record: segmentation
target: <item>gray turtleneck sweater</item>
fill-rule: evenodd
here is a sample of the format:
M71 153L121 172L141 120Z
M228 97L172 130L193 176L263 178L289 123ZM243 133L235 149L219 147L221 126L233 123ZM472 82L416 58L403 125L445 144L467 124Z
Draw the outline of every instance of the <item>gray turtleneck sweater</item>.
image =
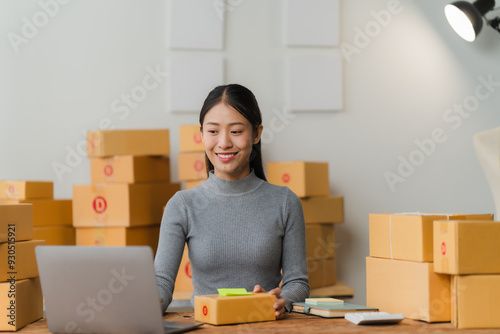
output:
M281 296L286 300L286 306L289 311L291 302L303 301L309 294L309 289L305 245L305 226L301 203L298 197L286 187L273 185L257 177L253 171L247 177L234 181L229 181L218 178L211 172L207 181L194 188L177 192L168 202L162 218L158 248L155 260L155 268L163 311L165 311L172 300L175 280L182 256L185 241L188 247L194 290L192 301L195 295L217 294L217 288L245 288L251 292L257 283L267 291L279 286L283 279Z

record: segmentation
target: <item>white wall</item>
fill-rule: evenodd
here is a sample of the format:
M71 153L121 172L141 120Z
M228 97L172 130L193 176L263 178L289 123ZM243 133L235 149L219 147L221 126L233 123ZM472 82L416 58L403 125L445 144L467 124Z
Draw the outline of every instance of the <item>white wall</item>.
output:
M342 41L359 49L344 58L345 110L329 113L299 114L283 123L284 127L273 131L273 138L265 143L265 161L305 160L330 162L331 193L345 196L345 223L336 226L338 278L355 289L355 302L365 303L365 258L368 254L368 214L374 212L431 211L464 212L494 212L493 200L472 146L472 135L500 124L500 87L481 102L468 118L442 119L454 105L472 101L480 77L500 82L500 35L487 26L474 44L462 41L448 26L443 17L443 5L449 1L418 1L402 0L379 31L371 31L372 37L361 46L360 32L367 27L377 28L374 13L391 8L388 1L343 0L342 15ZM112 112L111 103L142 83L148 67L168 71L166 59L173 53L167 49L167 2L155 0L72 1L60 7L55 15L15 52L8 38L10 32L21 35L24 16L29 20L42 9L36 0L8 0L0 2L0 64L2 71L0 85L0 179L54 180L56 198L72 197L72 184L90 183L89 161L77 152L66 162L69 151L78 151L84 140L84 132L106 123L118 128L148 128L167 127L171 129L172 177L177 181L178 125L197 122L197 114L173 114L168 112L166 82L162 83L126 115ZM262 109L265 127L277 116L275 110L285 110L284 56L309 53L311 49L283 47L284 23L283 1L243 0L233 1L226 14L226 47L224 51L205 51L226 56L226 83L239 82L254 90ZM418 158L416 141L427 142L441 128L441 141L422 162L391 190L384 176L386 172L398 173L399 158ZM58 178L53 169L54 162L68 166L72 169ZM312 48L313 53L326 54L340 51L333 48Z

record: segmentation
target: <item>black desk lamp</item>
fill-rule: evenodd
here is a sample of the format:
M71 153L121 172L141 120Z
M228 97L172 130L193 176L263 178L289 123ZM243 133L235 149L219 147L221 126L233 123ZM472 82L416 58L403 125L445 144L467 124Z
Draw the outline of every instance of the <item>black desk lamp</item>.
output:
M478 0L473 3L465 1L457 1L446 5L444 10L448 22L458 35L468 42L474 41L481 30L483 25L483 18L486 13L494 9L495 5L495 0ZM496 17L495 19L489 20L485 18L487 22L491 27L500 32L500 17Z

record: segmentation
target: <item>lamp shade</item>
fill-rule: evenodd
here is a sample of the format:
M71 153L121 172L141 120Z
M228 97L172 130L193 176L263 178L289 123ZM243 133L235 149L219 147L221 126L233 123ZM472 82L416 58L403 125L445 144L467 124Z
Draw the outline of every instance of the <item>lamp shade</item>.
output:
M444 11L445 11L445 15L449 23L456 33L465 40L470 42L474 41L481 30L483 25L483 15L494 7L496 1L492 0L479 0L473 3L465 1L457 1L446 5Z

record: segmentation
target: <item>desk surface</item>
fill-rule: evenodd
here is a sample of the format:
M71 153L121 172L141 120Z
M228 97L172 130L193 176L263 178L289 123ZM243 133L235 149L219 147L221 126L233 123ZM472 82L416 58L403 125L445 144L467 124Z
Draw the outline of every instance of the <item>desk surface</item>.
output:
M405 319L401 323L394 325L357 326L342 318L332 319L328 319L295 313L291 313L283 320L247 324L216 326L206 324L196 330L188 333L213 333L217 332L236 333L281 333L285 334L294 333L321 333L327 332L356 334L357 333L446 333L494 333L498 334L500 330L496 329L459 330L454 328L450 323L429 323ZM27 326L18 332L22 333L49 333L45 319L40 320ZM178 321L193 321L194 317L192 312L181 312L177 313L170 313L165 316L163 320Z

